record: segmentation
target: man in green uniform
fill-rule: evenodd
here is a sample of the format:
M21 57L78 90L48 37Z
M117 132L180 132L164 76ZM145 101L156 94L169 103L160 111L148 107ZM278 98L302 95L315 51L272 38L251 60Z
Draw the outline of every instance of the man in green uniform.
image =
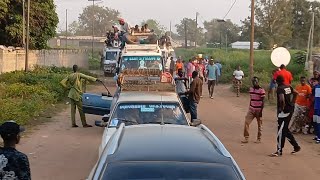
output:
M74 64L73 69L74 73L71 74L60 83L66 88L70 90L69 91L68 97L70 98L71 104L71 113L72 127L76 128L77 127L75 120L76 107L77 107L79 112L82 124L84 128L91 127L93 126L87 124L85 116L82 109L82 100L83 88L83 84L84 80L91 81L93 82L96 81L102 82L98 79L90 76L88 76L78 72L78 66Z

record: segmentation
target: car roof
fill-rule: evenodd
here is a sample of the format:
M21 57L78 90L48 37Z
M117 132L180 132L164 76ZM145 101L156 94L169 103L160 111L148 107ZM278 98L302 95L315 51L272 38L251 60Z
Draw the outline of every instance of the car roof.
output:
M139 91L134 91L130 92L121 92L119 96L118 103L125 102L179 102L177 94L174 92L157 92L155 91L151 92L145 91L147 92Z
M107 160L108 163L127 161L159 161L182 162L192 162L215 163L229 165L233 165L231 158L224 156L211 140L204 134L200 128L194 127L174 125L139 125L126 127L123 130L118 147L114 154L108 155Z

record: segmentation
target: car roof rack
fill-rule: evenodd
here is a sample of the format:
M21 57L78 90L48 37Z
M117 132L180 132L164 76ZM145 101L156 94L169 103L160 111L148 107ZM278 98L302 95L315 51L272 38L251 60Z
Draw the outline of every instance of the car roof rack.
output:
M145 69L133 70L127 69L129 70L125 70L120 74L118 84L122 92L125 91L147 91L172 92L176 92L175 82L174 81L171 75L170 75L166 73L162 73L162 71L153 69Z
M209 128L202 124L198 125L200 126L196 126L202 130L206 131L213 139L214 140L213 142L217 147L222 154L226 157L230 158L235 166L236 169L240 175L243 180L245 180L246 179L241 171L240 167L238 165L232 156L227 150L225 147L217 137L218 136L215 136Z

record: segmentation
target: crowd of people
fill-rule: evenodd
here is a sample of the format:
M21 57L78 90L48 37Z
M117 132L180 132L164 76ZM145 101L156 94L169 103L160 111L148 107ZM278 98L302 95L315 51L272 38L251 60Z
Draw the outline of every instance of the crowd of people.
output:
M286 69L285 65L281 65L278 69L273 71L268 94L272 94L273 89L276 93L278 126L276 151L269 156L276 157L282 156L282 150L285 144L286 138L293 147L292 155L298 152L302 149L293 135L297 133L312 134L316 135L313 139L316 143L320 143L320 73L315 70L312 78L308 80L305 76L300 77L300 83L294 89L291 84L293 80L291 72ZM200 56L193 58L186 62L179 56L176 62L171 58L170 72L174 75L176 84L176 89L185 110L191 114L192 123L198 119L197 107L202 97L202 87L204 83L208 83L209 98L213 99L214 88L218 83L222 73L222 66L219 61L216 61L212 58L203 58ZM24 154L16 150L16 146L20 141L20 134L25 129L13 121L9 121L0 125L0 134L4 143L3 147L0 147L0 160L1 164L0 171L0 179L12 179L31 180L29 158ZM244 139L240 142L245 143L249 143L249 126L254 119L257 119L258 129L256 143L261 143L262 139L262 131L264 103L266 92L260 85L258 76L251 79L252 85L249 90L250 100L248 111L245 117L244 130ZM71 101L71 125L74 129L78 127L75 120L75 110L78 108L82 124L84 128L93 127L87 124L85 117L82 111L82 101L81 96L83 92L83 80L102 82L99 79L82 74L78 72L78 65L73 65L73 73L66 77L61 83L65 88L70 90L68 96ZM239 65L233 74L235 84L241 84L244 74Z
M215 85L217 85L222 72L222 66L219 61L214 61L214 59L208 57L202 58L202 54L197 57L194 57L187 62L178 57L175 62L172 56L170 59L170 66L169 71L175 78L177 92L179 95L184 107L187 112L190 112L192 121L196 120L198 118L197 113L197 105L199 104L200 100L203 96L203 84L207 82L208 86L209 98L213 99L214 89Z
M316 143L320 143L320 86L319 82L320 78L318 70L314 72L314 76L308 81L305 76L300 77L300 82L294 89L292 86L293 77L290 71L286 69L285 65L281 65L280 67L272 72L272 79L270 83L268 94L268 98L274 97L274 93L276 93L278 126L277 141L277 148L276 152L271 154L272 157L278 157L282 155L282 150L284 146L286 138L293 147L292 155L298 152L302 149L294 137L294 134L302 133L303 134L312 134L316 135L313 139ZM243 143L249 143L249 126L253 119L257 119L258 131L256 143L260 143L262 135L262 117L264 105L264 100L266 93L264 89L259 84L259 77L253 77L252 82L252 86L249 91L250 95L250 104L248 112L245 118L244 133L244 140L240 141Z

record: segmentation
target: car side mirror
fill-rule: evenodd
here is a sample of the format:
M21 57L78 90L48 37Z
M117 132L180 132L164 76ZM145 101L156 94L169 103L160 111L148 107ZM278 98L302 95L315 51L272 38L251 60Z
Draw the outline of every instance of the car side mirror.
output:
M95 121L95 126L100 127L106 127L107 125L105 122L101 121Z
M202 124L201 120L199 119L194 120L191 124L191 126L197 127L198 126Z
M110 114L106 114L108 115L104 115L102 118L103 122L109 122L110 118Z

